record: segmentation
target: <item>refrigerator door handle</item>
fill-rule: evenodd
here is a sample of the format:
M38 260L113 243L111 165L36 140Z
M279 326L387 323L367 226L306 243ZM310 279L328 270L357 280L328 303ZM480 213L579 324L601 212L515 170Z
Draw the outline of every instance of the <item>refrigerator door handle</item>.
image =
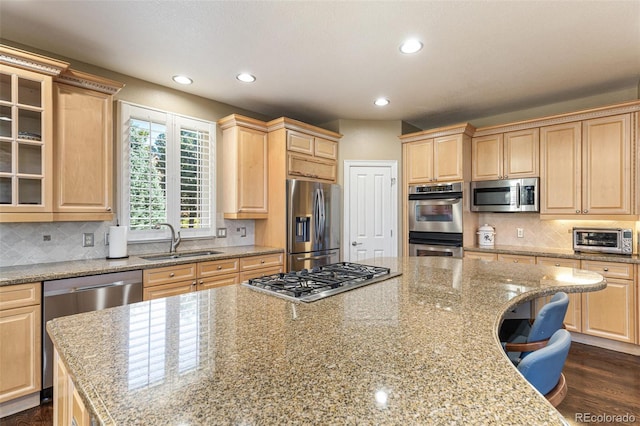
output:
M324 191L323 189L319 189L320 200L319 204L320 216L320 241L324 243L325 235L326 216L325 214L326 210L325 209L325 202Z
M314 227L314 245L317 245L320 240L320 216L319 212L320 206L320 201L319 188L314 191L313 207Z

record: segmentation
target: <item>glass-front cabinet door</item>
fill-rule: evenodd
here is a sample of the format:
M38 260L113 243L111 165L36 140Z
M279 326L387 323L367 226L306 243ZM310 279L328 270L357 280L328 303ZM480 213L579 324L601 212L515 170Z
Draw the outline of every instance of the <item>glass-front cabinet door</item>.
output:
M51 77L7 66L0 66L0 212L45 212L51 201L50 169L51 161L51 112L52 101Z

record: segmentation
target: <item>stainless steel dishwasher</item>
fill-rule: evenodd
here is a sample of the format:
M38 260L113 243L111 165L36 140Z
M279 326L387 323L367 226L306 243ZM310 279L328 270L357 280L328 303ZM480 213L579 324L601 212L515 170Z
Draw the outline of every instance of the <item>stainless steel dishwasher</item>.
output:
M141 270L129 271L48 281L43 282L42 345L43 350L42 365L42 376L43 390L41 394L41 400L48 400L52 398L53 375L53 344L46 331L46 323L55 318L120 306L142 301L143 289Z

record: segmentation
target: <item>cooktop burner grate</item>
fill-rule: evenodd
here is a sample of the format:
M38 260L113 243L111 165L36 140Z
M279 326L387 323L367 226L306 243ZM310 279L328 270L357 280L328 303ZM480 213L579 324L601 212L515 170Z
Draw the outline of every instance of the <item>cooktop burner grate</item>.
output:
M258 290L292 300L310 302L332 295L400 275L400 273L392 273L389 268L346 262L342 262L328 265L286 273L280 273L252 279L242 285Z

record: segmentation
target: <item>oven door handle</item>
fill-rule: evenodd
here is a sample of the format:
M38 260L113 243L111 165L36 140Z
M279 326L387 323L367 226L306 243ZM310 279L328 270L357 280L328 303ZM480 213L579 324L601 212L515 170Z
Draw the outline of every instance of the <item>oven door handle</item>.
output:
M409 239L409 244L423 245L440 246L458 247L462 247L462 243L455 242L449 241L428 241L412 239Z
M448 198L444 199L410 199L410 201L417 201L421 202L418 204L427 205L431 204L433 205L437 205L454 204L459 202L463 199L459 198Z
M450 193L446 194L409 194L409 200L416 201L441 200L454 201L458 201L462 199L462 193Z

